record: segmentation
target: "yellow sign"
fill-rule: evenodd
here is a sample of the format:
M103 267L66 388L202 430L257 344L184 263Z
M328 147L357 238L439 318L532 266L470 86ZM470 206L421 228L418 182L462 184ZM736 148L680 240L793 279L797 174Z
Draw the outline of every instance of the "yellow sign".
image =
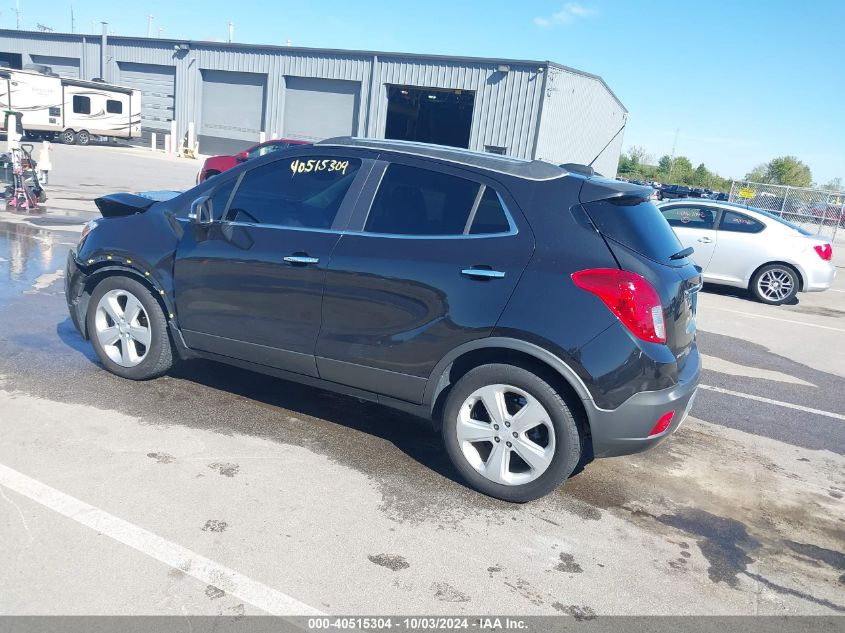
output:
M739 197L746 199L753 198L755 194L754 190L748 187L742 187L738 193Z

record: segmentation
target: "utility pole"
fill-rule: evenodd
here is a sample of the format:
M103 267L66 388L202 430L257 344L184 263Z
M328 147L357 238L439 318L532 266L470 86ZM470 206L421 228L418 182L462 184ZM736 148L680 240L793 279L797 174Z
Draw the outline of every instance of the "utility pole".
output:
M678 138L679 132L679 128L676 128L676 132L673 144L670 163L670 167L668 177L671 185L671 179L674 166L675 157Z
M228 26L228 42L231 43L233 42L234 34L234 23L231 21L229 21Z
M75 19L73 6L71 3L70 7L71 17L71 33L75 33Z
M158 30L158 38L161 38L162 36L162 32L164 31L164 27L162 26L160 26Z
M91 30L92 34L96 34L96 20L91 20Z
M16 26L17 30L20 30L21 26L20 0L16 0L16 5L15 9L16 15Z
M151 38L152 36L152 25L154 18L154 17L151 13L146 17L148 17L147 34L147 38Z

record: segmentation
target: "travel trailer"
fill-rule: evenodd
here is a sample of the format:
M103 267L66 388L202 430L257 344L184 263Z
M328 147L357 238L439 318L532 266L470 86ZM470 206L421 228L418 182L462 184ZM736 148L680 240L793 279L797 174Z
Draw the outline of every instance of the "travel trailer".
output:
M47 67L41 67L37 70L0 69L0 110L9 110L22 113L22 124L26 135L33 138L58 139L65 143L87 145L93 137L101 136L127 139L141 136L141 92L130 88L107 84L100 81L87 81L59 77Z

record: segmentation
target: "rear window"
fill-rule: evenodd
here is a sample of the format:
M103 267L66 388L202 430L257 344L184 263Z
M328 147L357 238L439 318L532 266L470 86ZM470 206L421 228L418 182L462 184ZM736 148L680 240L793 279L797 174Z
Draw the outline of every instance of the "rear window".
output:
M744 214L738 213L731 211L725 211L721 221L720 229L724 231L746 233L759 233L765 228L763 224Z
M586 204L585 208L596 227L602 235L652 260L666 264L671 262L670 257L684 249L669 224L654 204L640 198L619 198Z

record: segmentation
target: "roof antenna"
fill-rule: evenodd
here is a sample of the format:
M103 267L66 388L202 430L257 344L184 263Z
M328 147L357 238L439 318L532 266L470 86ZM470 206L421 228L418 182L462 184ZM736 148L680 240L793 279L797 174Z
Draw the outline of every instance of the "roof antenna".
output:
M626 121L613 136L594 158L587 166L591 168L593 164L605 150L626 127L627 121Z

